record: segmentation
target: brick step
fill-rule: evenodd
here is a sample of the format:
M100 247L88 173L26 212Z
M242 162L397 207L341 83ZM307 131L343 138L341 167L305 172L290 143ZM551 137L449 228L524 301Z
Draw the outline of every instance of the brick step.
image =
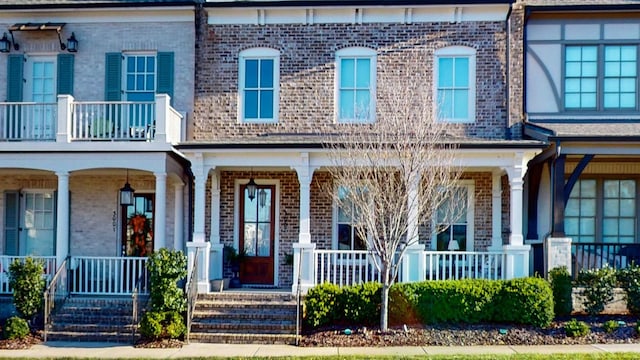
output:
M206 301L223 302L229 302L238 301L240 302L251 301L263 303L280 302L291 302L295 303L295 296L289 293L280 293L268 292L264 293L260 292L256 293L246 292L224 292L220 293L198 294L198 301L208 302Z
M193 313L193 319L219 319L224 321L243 320L284 320L295 319L296 315L295 311L263 311L259 312L251 311L232 311L235 309L225 309L224 311L214 310L201 311L197 310Z
M198 301L196 305L196 311L207 311L212 310L223 311L231 309L238 311L246 310L251 311L291 311L295 312L296 308L296 304L281 303L273 304L254 302L204 302Z
M86 316L88 317L98 315L106 315L110 316L114 318L120 316L131 316L132 312L132 307L126 308L96 307L87 307L81 308L64 306L56 311L57 314L73 314L79 316Z
M54 331L64 332L99 333L121 332L127 333L131 333L132 329L131 323L127 324L98 324L76 323L63 323L55 322L51 324L51 329Z
M246 334L224 333L215 333L217 334L192 332L190 335L190 341L202 343L217 343L240 344L289 344L287 345L295 344L296 340L296 335L272 334Z
M245 334L249 333L254 334L294 334L296 328L295 323L233 323L229 322L227 323L211 322L193 322L191 328L193 332L202 333L236 333Z
M92 315L79 314L75 313L60 312L52 316L52 322L57 323L68 323L91 324L131 324L132 315L130 312L126 315L118 315L106 313L95 313Z
M90 333L66 331L57 331L53 330L47 332L47 341L58 341L81 342L100 342L123 343L130 344L139 338L139 336L133 337L131 333L119 332L95 332Z

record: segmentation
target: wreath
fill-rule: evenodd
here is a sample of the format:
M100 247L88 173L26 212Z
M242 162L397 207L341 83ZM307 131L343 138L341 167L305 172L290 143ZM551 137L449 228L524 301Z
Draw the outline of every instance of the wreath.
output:
M128 224L132 231L129 240L130 245L133 252L132 256L138 256L142 257L147 256L147 247L148 237L152 232L150 220L142 213L135 213L129 217Z

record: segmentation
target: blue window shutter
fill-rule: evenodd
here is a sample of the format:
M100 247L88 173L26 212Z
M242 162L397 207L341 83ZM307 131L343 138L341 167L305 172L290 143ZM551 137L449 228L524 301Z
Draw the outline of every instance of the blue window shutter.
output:
M74 54L59 54L57 58L57 95L73 95L74 75Z
M14 55L12 54L8 56L8 67L7 72L8 76L7 83L7 102L21 102L23 99L23 79L24 57L23 55Z
M119 53L107 53L105 60L105 101L121 101L121 79L122 75L121 71L122 65L122 55Z
M18 255L19 247L19 231L20 227L19 218L19 203L20 201L19 192L15 191L7 191L5 194L5 217L4 232L5 238L4 251L4 255Z
M174 72L174 52L159 52L157 55L157 61L158 65L157 70L157 84L156 93L161 94L168 94L171 98L173 104Z

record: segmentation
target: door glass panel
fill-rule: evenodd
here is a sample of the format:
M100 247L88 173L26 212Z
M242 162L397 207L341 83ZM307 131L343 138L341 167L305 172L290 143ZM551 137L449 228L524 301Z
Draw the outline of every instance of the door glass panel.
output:
M271 215L271 189L259 189L257 197L259 203L258 210L258 220L261 222L269 222Z
M271 225L268 223L262 223L258 225L257 241L258 243L258 256L270 256L270 246L271 242L270 233L270 229Z
M256 243L257 237L256 224L254 223L249 224L245 223L244 230L244 251L247 256L256 256Z
M123 256L135 256L142 257L149 256L154 249L153 240L154 197L153 194L134 194L134 204L127 207L125 212L126 216L123 236L122 253Z

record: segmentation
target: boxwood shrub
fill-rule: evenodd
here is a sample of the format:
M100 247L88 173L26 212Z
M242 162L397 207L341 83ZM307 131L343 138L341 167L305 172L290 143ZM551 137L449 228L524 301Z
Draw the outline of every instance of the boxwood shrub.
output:
M510 280L490 280L478 279L435 281L396 284L390 289L389 319L390 325L409 324L461 323L478 323L482 322L517 323L545 327L550 324L554 317L552 291L548 282L540 278L523 278ZM305 300L305 316L306 324L312 327L332 325L343 325L358 326L379 324L381 284L371 283L341 288L335 285L325 283L309 290Z

